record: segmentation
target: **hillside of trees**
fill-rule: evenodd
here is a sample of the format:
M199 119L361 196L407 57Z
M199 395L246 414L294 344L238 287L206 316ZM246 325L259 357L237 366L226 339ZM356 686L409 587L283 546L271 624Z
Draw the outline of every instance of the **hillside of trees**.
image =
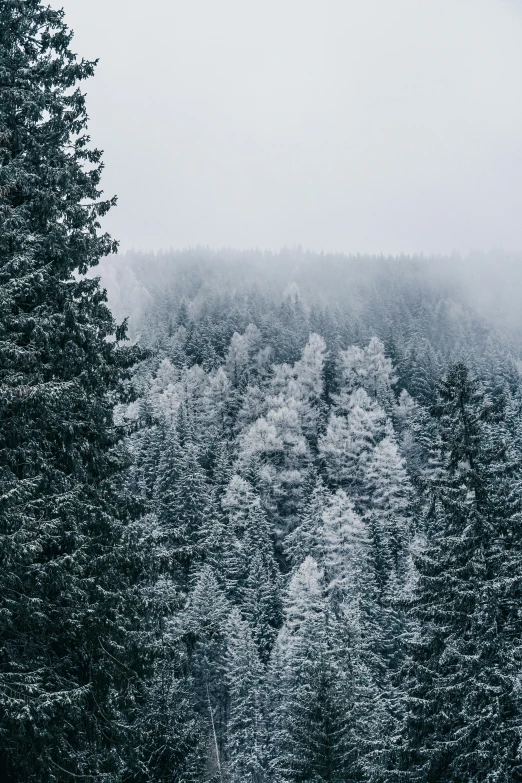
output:
M74 56L64 14L36 0L3 0L0 13L0 778L7 783L63 783L77 779L105 783L510 783L522 780L522 435L521 348L514 257L426 259L322 256L289 249L278 254L199 250L111 257L118 245L100 226L116 199L103 198L101 152L91 146L83 84L96 65ZM480 285L487 264L491 286Z
M272 260L277 271L265 279L252 258L193 251L173 259L117 258L107 276L116 302L134 297L134 334L151 352L132 377L137 400L118 409L118 418L130 431L127 443L133 458L126 491L144 504L146 524L159 568L156 597L165 602L159 639L166 653L156 675L170 687L152 699L151 712L165 731L164 759L154 762L167 771L177 740L165 723L181 690L183 711L191 710L191 751L178 779L243 781L516 780L518 775L520 594L522 570L520 525L520 368L517 336L476 312L461 291L428 273L420 259L320 259L297 251ZM143 279L146 290L117 288L117 263L126 279Z

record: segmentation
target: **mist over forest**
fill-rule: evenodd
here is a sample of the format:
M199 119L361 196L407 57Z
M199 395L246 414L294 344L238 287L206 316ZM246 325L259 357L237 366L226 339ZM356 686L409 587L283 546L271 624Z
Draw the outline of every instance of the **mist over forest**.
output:
M510 185L520 157L518 82L522 18L513 2L414 3L398 0L406 16L387 3L263 3L263 15L242 2L166 3L68 3L67 14L39 0L0 1L0 783L515 783L522 778L522 254L498 250L447 255L348 255L311 252L298 246L274 252L206 248L117 254L119 244L105 228L118 199L104 194L102 152L91 144L85 87L98 63L75 55L67 18L75 15L86 41L107 46L111 59L92 104L122 182L124 242L147 237L155 249L166 236L253 236L266 227L264 248L297 229L316 247L344 246L356 227L374 248L406 238L445 248L454 236L481 236L480 248L499 235L516 248L521 230ZM364 61L367 70L347 67L347 56ZM167 125L171 108L176 120L177 137Z
M367 307L371 296L383 295L383 289L403 287L411 296L416 289L419 297L434 295L440 299L446 297L457 306L471 310L492 329L502 331L506 339L517 334L521 326L520 292L522 285L522 256L498 250L487 253L471 253L465 256L455 253L450 256L405 256L396 257L313 253L299 248L282 250L278 253L257 251L213 250L205 248L150 253L135 251L105 258L93 273L100 276L107 290L111 308L118 321L128 316L132 333L145 328L145 322L167 325L169 303L185 297L195 315L204 300L212 295L234 294L241 297L258 289L282 298L295 286L305 306L334 306L357 314Z

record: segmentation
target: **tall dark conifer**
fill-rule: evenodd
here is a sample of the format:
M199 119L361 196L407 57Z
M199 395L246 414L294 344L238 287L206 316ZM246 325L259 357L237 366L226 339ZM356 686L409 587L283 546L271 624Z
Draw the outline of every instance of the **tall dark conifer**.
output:
M414 559L418 577L412 601L412 614L418 630L409 645L410 663L401 779L442 783L486 783L522 780L519 745L521 720L519 687L522 629L520 606L522 602L522 535L520 515L520 466L507 445L503 421L478 388L464 365L456 365L440 385L438 403L434 409L436 428L435 445L442 462L441 470L431 479L428 544Z
M133 707L138 702L142 663L135 633L140 604L133 587L141 571L141 556L132 547L131 510L116 492L114 478L125 463L112 413L127 368L134 362L135 351L119 346L126 329L116 327L97 279L82 277L104 255L115 250L114 240L99 231L99 220L114 202L101 199L101 153L89 146L85 100L78 83L92 75L95 63L78 60L70 49L71 36L62 14L36 0L3 0L0 9L0 779L7 782L72 780L74 775L117 780L133 759L129 741Z

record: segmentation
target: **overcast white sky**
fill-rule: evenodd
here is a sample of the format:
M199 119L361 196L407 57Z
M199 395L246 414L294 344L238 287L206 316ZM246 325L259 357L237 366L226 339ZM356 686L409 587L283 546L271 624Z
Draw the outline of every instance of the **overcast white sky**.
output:
M105 192L119 195L119 204L104 224L121 242L122 248L155 249L198 245L278 249L284 245L347 252L428 252L493 248L522 249L522 0L147 0L52 0L54 6L65 8L68 22L75 31L74 49L85 58L101 58L96 77L86 85L93 141L105 151Z

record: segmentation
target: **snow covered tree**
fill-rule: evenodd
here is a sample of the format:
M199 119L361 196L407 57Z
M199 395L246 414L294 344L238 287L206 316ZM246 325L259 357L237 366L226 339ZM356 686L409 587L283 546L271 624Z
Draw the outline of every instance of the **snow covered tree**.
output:
M234 333L231 340L226 361L226 368L230 379L234 387L242 385L246 386L250 375L255 365L254 355L260 348L261 336L258 328L253 324L249 324L244 333L245 334Z
M268 770L266 712L268 706L266 702L266 681L264 667L260 661L257 646L252 638L249 623L242 620L238 611L234 610L228 618L225 675L229 691L229 714L227 726L227 779L234 783L264 783L269 780Z
M194 577L194 584L183 609L166 619L165 641L167 648L174 649L182 642L185 646L185 660L184 670L186 686L190 686L195 711L199 717L198 724L204 735L202 739L208 766L218 775L222 765L225 748L225 733L227 702L223 671L225 663L227 623L230 607L211 566L205 564ZM173 703L171 710L177 709Z
M207 716L201 714L198 708L193 678L186 674L187 664L186 657L177 644L167 646L162 638L155 653L155 665L151 677L146 683L145 698L137 720L138 736L132 755L135 759L133 768L134 780L154 780L162 781L170 779L189 781L195 783L205 780L208 768L208 735Z
M334 649L339 679L351 675L344 687L349 683L350 707L344 711L350 714L350 730L343 740L347 758L360 760L352 771L379 768L379 756L383 751L388 734L392 732L396 718L398 695L393 683L392 672L397 666L397 635L402 629L393 608L381 599L370 530L366 521L357 514L351 501L343 490L338 490L329 500L323 511L321 562L324 566L326 591L331 615L329 634L337 640Z
M156 476L157 465L159 461L164 435L164 427L156 422L151 407L146 399L139 402L135 425L139 428L128 441L128 449L132 456L132 463L126 479L127 490L136 498L140 498L146 503L151 500Z
M186 604L181 621L181 627L184 634L188 634L193 640L200 638L210 638L224 633L225 624L229 609L226 599L220 588L212 567L205 565L197 575L193 589ZM194 641L190 641L189 647L194 646ZM175 624L179 625L178 619Z
M341 783L347 779L360 780L360 776L355 774L356 765L348 765L344 748L344 733L349 720L348 705L342 686L346 683L346 671L340 674L335 664L335 659L328 640L329 629L325 627L323 631L319 628L307 638L300 638L293 648L285 703L286 717L283 731L277 736L278 742L276 770L282 781Z
M405 380L408 390L416 400L425 405L432 405L436 397L437 381L441 372L441 363L429 341L424 338L420 343L409 347L401 368L401 373Z
M277 400L277 407L271 408L265 417L260 418L240 437L239 444L238 469L242 475L250 477L258 489L265 509L276 521L278 535L280 539L295 526L298 510L302 497L303 484L310 461L310 450L301 428L298 403L293 397L287 400Z
M370 397L362 387L340 399L335 411L330 417L326 432L319 440L319 454L324 463L329 480L334 486L346 489L362 509L365 503L365 474L367 463L375 445L387 435L392 434L393 428L382 407Z
M399 396L398 402L393 411L393 424L399 443L401 453L405 459L408 471L414 481L417 481L422 471L424 456L423 449L418 437L419 423L421 416L421 408L404 388Z
M220 368L208 377L208 381L203 393L202 406L202 413L201 417L206 439L224 440L226 436L227 426L230 422L231 386L230 382L224 370Z
M253 637L258 646L259 654L263 662L267 661L280 625L281 614L280 597L280 582L278 569L271 549L267 552L267 548L263 547L261 551L250 550L249 554L246 579L242 590L241 602L242 612L249 623Z
M367 543L365 526L362 520L356 512L351 501L343 490L339 490L329 498L322 514L322 547L322 563L324 563L327 592L337 605L349 597L356 600L361 587L358 572L364 562Z
M410 536L413 490L395 439L391 437L385 437L375 447L371 453L365 471L366 494L368 501L367 522L373 542L373 554L377 578L382 590L393 572L400 582L403 578L408 541Z
M356 461L359 455L352 456L351 451L353 452L352 441L345 417L331 413L325 434L319 439L319 454L325 466L327 475L331 484L335 486L348 486L354 476Z
M325 610L323 580L323 573L319 568L317 562L308 555L297 571L292 577L288 586L284 602L285 644L290 644L293 637L300 632L306 624L313 623L316 618L323 615Z
M271 703L273 710L271 729L271 765L278 781L320 781L338 783L346 779L350 768L347 739L349 722L351 677L348 668L339 669L337 665L334 625L328 615L322 584L322 574L313 558L307 557L291 579L285 600L285 621L273 652L271 671Z
M242 587L245 583L248 571L248 562L253 553L248 551L247 530L266 527L266 518L258 497L250 483L235 473L230 480L221 501L222 508L224 513L220 527L220 539L216 541L218 552L216 559L216 565L229 596L239 602Z
M320 335L314 333L310 336L299 361L295 363L294 370L296 377L297 396L301 403L300 408L301 427L304 433L316 449L318 431L325 409L324 399L325 387L324 378L326 354L326 343Z
M119 492L127 457L117 445L121 434L113 423L113 405L120 397L126 370L138 355L137 350L122 347L126 326L116 327L98 279L84 274L117 246L110 237L99 232L99 220L115 201L101 199L101 153L89 146L85 97L79 84L92 75L95 63L77 59L70 49L71 36L62 13L36 0L9 0L0 5L0 494L0 634L2 649L0 656L0 777L7 783L124 775L145 664L137 637L143 606L135 587L143 572L145 552L137 547L138 528L130 524L134 503Z
M321 478L314 472L312 479L312 488L299 513L299 520L297 526L284 540L284 552L294 569L298 568L305 559L310 556L317 560L320 556L322 535L323 513L326 505L327 491Z
M520 528L520 466L506 443L504 425L463 365L454 366L439 387L439 400L433 411L436 424L436 444L444 467L429 487L428 543L413 556L417 574L410 607L417 629L407 647L410 661L407 671L408 700L403 744L398 750L400 779L443 781L465 780L471 783L521 779L520 746L521 710L519 688L522 631L519 607L522 596L522 538Z
M192 567L203 557L204 549L205 528L213 518L212 498L209 493L205 475L199 463L198 448L194 443L187 441L182 449L179 439L178 431L171 428L166 436L162 455L158 467L154 490L155 500L155 509L158 521L158 533L164 542L163 552L165 558L171 560L175 573L182 581L187 579Z
M384 344L376 337L372 337L368 345L364 349L354 345L344 351L340 351L340 361L342 380L342 393L349 394L359 388L364 388L368 394L387 409L393 400L392 387L397 380L394 375L391 360L386 357Z
M226 514L222 536L222 547L218 562L218 569L221 574L229 596L240 606L243 616L248 619L253 637L258 644L261 657L266 661L280 623L279 570L275 559L274 538L268 519L252 486L236 474L231 480L222 501Z

